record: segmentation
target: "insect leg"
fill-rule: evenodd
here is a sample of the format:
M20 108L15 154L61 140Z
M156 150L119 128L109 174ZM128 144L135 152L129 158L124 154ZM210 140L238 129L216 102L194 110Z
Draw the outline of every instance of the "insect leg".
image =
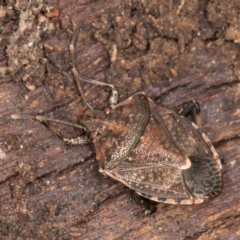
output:
M183 116L186 117L190 115L190 113L193 117L194 121L197 125L197 126L201 127L202 123L201 118L201 112L199 103L193 100L194 101L191 101L187 103L182 107L178 113L178 114Z
M141 203L144 215L146 216L151 214L151 212L152 214L154 210L152 210L151 203L152 202L148 199L143 197L141 197Z
M84 97L82 89L80 83L82 81L93 84L102 86L106 86L110 88L111 90L110 96L109 99L109 103L110 107L116 105L117 103L118 97L118 93L114 86L114 85L102 82L97 81L93 79L88 78L80 75L79 74L76 67L75 58L75 49L74 44L78 36L80 28L82 24L83 23L79 22L74 31L69 47L71 64L72 64L72 72L76 81L77 86L80 94L83 99L84 102L88 108L93 109L89 103L88 103Z
M138 204L140 204L143 212L145 216L149 215L155 211L155 209L152 205L153 202L152 202L148 199L142 196L137 195L133 190L130 190L130 194L129 198L132 203L133 201Z

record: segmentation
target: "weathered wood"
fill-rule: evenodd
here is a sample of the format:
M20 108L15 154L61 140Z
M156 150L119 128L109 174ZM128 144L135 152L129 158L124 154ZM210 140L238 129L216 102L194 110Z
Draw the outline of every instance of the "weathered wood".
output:
M202 105L203 129L214 144L223 162L223 172L224 188L220 196L201 205L183 206L156 204L156 212L148 217L143 215L140 205L129 200L129 191L122 184L102 176L97 170L97 164L94 160L94 149L92 145L80 146L66 146L43 125L34 121L0 121L0 239L30 238L35 239L70 239L74 237L82 239L240 239L239 223L240 213L240 161L240 96L239 23L237 16L240 5L239 1L159 1L66 1L48 1L48 5L39 1L1 2L0 9L0 77L0 116L13 113L40 113L57 118L70 120L76 122L85 108L77 92L69 67L68 43L73 29L71 20L75 23L84 22L76 46L77 52L76 57L79 71L86 76L114 84L120 91L120 101L138 91L143 90L158 103L170 109L177 110L185 101L196 99ZM95 108L102 108L108 95L106 89L82 83L86 98ZM61 132L67 136L76 136L80 131L60 125ZM62 73L67 72L69 77Z

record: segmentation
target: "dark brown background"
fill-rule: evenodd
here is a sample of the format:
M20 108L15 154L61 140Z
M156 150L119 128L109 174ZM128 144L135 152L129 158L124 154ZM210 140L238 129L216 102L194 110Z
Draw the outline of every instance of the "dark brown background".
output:
M185 101L196 99L202 105L203 131L208 135L223 161L224 190L218 197L200 205L182 206L158 204L156 212L147 217L143 215L140 204L129 201L129 191L121 184L102 176L97 170L97 165L94 159L94 150L91 145L81 146L66 146L43 125L34 121L5 121L0 123L0 239L64 239L109 239L240 239L239 223L240 219L240 136L240 54L240 0L201 0L197 1L171 0L145 0L133 1L109 0L89 1L41 0L0 0L0 115L15 113L45 114L52 117L76 121L83 111L84 107L76 89L69 68L69 57L68 46L73 27L71 20L75 23L83 21L77 44L77 64L79 72L89 77L114 84L118 89L122 100L143 89L156 102L170 109L177 110ZM107 89L99 87L83 84L84 93L89 102L96 108L103 108L108 93ZM77 136L76 130L65 126L58 126L66 136ZM67 72L69 77L64 76L61 72Z

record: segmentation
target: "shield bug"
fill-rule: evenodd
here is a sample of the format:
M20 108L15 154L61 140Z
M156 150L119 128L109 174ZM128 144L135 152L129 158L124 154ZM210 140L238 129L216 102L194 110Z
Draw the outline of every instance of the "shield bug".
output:
M80 94L88 108L79 121L79 123L72 123L42 116L20 115L15 114L4 118L17 119L35 119L50 126L50 122L57 122L70 125L74 127L83 129L85 134L79 137L68 139L63 137L58 131L53 130L66 144L80 144L93 143L96 151L96 159L99 165L99 171L104 174L121 182L143 197L158 202L163 202L173 204L195 204L204 202L206 199L217 196L222 191L222 184L221 163L217 154L213 146L205 134L196 125L186 118L193 110L198 121L200 118L200 109L199 104L194 101L187 104L177 113L159 106L150 99L142 92L137 93L122 102L118 103L118 93L113 85L80 76L76 68L74 53L74 44L78 36L80 24L75 29L70 45L70 54L72 66L72 72L79 90ZM108 105L102 110L94 110L85 99L80 84L81 80L93 84L109 87L111 91Z

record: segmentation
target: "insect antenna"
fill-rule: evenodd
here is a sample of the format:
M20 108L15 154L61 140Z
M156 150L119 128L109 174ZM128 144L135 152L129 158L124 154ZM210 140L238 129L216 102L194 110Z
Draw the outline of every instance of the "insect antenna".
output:
M81 76L78 72L76 67L75 56L75 47L74 45L78 36L80 29L82 25L82 22L79 22L74 31L69 47L70 55L70 59L72 67L71 70L75 79L78 89L79 92L86 106L92 110L93 110L93 108L87 101L84 96L81 86L80 82L83 81L93 84L101 86L106 86L110 88L111 90L110 96L109 99L109 106L112 107L116 105L117 103L118 97L118 93L114 86L114 85L98 81L95 80L84 76Z
M28 115L14 114L10 114L12 115L4 116L0 117L0 121L3 121L8 119L17 120L25 120L34 119L44 123L51 122L59 123L71 126L75 128L78 128L84 130L86 132L88 132L88 130L83 126L82 125L70 122L58 119L49 118L44 116L38 115Z

